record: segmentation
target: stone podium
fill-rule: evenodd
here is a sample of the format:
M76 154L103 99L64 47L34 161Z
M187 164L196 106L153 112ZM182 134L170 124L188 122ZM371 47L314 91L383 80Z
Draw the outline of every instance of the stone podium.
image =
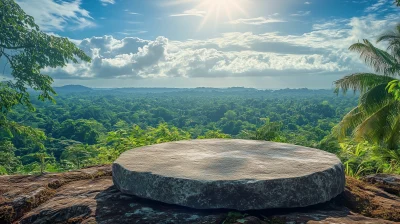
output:
M345 186L345 177L342 163L335 155L321 150L294 145L262 141L240 140L212 139L208 140L193 140L165 143L137 148L123 153L113 164L112 168L114 185L122 192L144 198L198 209L224 209L247 210L279 208L304 207L328 201L335 197L343 191Z

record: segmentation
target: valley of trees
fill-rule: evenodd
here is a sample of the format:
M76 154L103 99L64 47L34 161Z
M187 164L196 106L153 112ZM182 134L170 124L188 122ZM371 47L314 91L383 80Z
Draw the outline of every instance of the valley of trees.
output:
M1 132L1 140L8 149L1 158L5 159L1 173L56 171L75 169L85 166L113 162L121 152L135 147L169 141L200 138L241 138L285 142L324 149L333 152L338 152L340 148L335 139L330 136L331 130L347 112L357 105L357 95L351 94L344 96L336 96L332 90L323 90L291 89L272 91L241 88L219 89L200 88L196 89L133 89L93 90L84 87L68 86L58 89L57 104L37 100L33 97L31 101L36 109L34 113L21 106L16 108L8 113L8 118L18 123L35 128L37 136L24 133L11 135L6 132Z
M11 71L6 81L0 82L0 174L59 172L100 164L112 163L122 152L136 147L164 142L200 138L239 138L283 142L319 148L337 154L343 161L347 175L356 177L376 172L400 173L400 82L398 78L400 71L400 26L380 36L377 41L387 44L387 49L378 49L368 40L352 45L349 49L358 53L361 57L376 73L359 73L346 76L336 82L336 94L331 90L286 89L274 91L239 88L221 89L204 88L190 89L130 89L94 90L80 86L70 86L52 89L52 77L42 73L44 67L65 67L68 62L81 63L90 62L90 58L66 38L53 36L41 31L32 17L28 15L12 0L2 0L0 4L1 17L0 28L0 59L6 62ZM349 90L358 93L344 95Z

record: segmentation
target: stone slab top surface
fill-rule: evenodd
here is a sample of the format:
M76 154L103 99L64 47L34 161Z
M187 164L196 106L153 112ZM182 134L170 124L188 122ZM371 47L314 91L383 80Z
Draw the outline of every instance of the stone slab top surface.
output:
M124 153L114 162L125 169L140 173L149 173L166 177L204 181L245 180L268 180L301 177L324 171L330 169L335 165L340 164L340 160L333 154L320 150L301 146L279 143L262 141L244 140L235 140L212 139L208 140L193 140L165 143L137 148Z

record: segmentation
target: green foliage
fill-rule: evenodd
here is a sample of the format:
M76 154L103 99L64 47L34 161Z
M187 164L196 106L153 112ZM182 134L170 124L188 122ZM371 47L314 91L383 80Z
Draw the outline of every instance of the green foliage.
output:
M269 118L261 118L260 120L265 123L262 126L254 131L244 131L243 136L244 136L250 139L256 140L273 141L282 142L283 140L280 136L280 132L282 127L282 123L280 122L271 122Z
M370 43L367 39L362 43L353 44L350 48L350 50L360 53L360 57L378 73L382 75L367 73L361 73L348 76L336 81L336 93L341 89L345 93L348 89L352 89L361 93L358 106L351 110L335 128L334 133L341 141L350 135L357 141L367 141L379 145L384 148L393 149L398 149L400 138L398 134L400 130L400 102L397 100L400 94L398 91L398 80L392 77L399 75L400 69L400 41L400 25L398 25L395 31L384 34L378 38L378 42L385 41L388 45L388 52L377 48Z
M222 133L220 130L210 130L206 132L204 136L198 136L198 139L230 139L231 137L230 135Z
M89 144L96 144L102 132L106 131L105 130L102 124L93 119L89 120L81 119L76 120L68 119L61 123L58 129L53 131L53 136L58 138L63 137L74 140Z
M72 145L67 148L61 155L61 159L66 160L71 162L75 165L77 169L79 169L88 162L89 159L94 157L96 155L96 151L94 150L92 146L80 144L76 145Z
M132 128L118 130L118 131L109 132L107 136L103 139L102 143L98 145L98 155L94 160L100 163L112 163L122 153L128 150L138 147L148 145L156 144L166 142L177 141L181 140L190 139L190 135L186 132L178 129L165 123L160 123L156 128L148 127L145 131L136 125L131 127Z
M341 90L345 93L348 89L352 89L354 92L359 91L361 94L359 101L358 106L352 109L333 130L333 134L339 138L341 149L339 154L344 162L346 174L355 177L375 172L396 173L400 173L400 153L399 148L400 134L400 81L394 77L400 75L400 25L397 25L394 31L389 31L379 37L376 42L386 42L387 46L387 51L376 48L372 43L367 40L351 45L350 50L358 52L366 64L372 67L377 74L367 73L361 73L348 76L336 81L336 93ZM348 140L349 135L352 140ZM395 2L399 5L399 1Z
M394 80L393 78L386 76L381 76L371 73L358 73L346 76L343 78L336 81L335 82L336 87L335 92L338 93L341 89L343 93L345 93L349 90L353 90L355 92L360 91L358 92L364 93L372 89L378 85L382 84L386 84Z
M56 94L51 86L52 80L50 76L44 74L40 71L47 67L64 67L69 60L76 63L80 60L90 61L89 57L66 38L52 36L42 32L36 24L32 16L27 15L14 0L4 0L0 2L0 31L0 58L6 60L11 70L11 74L14 79L0 84L0 109L2 113L6 113L14 106L18 104L22 104L33 109L27 90L28 86L41 93L37 96L41 100L53 100L52 94Z
M338 155L343 162L345 169L346 175L358 178L365 175L376 173L395 173L400 174L400 151L391 149L383 148L373 144L366 142L362 142L358 143L350 140L348 140L340 144L341 149Z
M3 141L1 142L0 143L0 163L1 165L0 170L0 174L9 174L16 172L18 167L22 164L21 163L15 155L14 150L15 152L15 148L11 141Z
M388 92L388 93L392 94L395 99L399 101L400 99L400 80L393 80L389 82L386 88L386 89Z
M41 174L45 173L46 170L48 165L53 164L55 163L55 159L54 156L50 155L43 149L42 149L38 152L32 153L25 155L21 158L21 161L24 161L28 164L27 165L21 166L20 169L25 173L35 173L39 172ZM26 161L30 161L28 162L27 163Z
M400 174L400 150L398 149L393 150L391 149L381 148L379 147L372 151L371 159L372 158L376 163L376 168L377 166L376 172L391 173L393 173Z
M148 93L144 95L123 95L108 92L104 96L101 91L91 94L60 93L57 104L46 104L33 99L37 112L31 113L19 106L8 114L18 124L22 122L38 133L38 138L32 138L33 134L25 135L26 131L0 134L0 140L11 142L15 147L5 152L13 156L15 162L6 166L0 163L0 171L4 174L23 173L58 172L99 164L111 164L122 152L142 146L172 141L198 138L202 139L215 138L239 138L278 141L319 148L337 154L343 160L348 175L357 176L378 172L398 173L398 150L395 154L383 147L378 147L372 143L359 143L344 138L342 145L330 134L332 128L348 110L357 105L357 96L336 96L329 91L287 90L274 92L252 91L247 96L243 93L226 93L215 96L202 93L186 93L177 95L173 93L160 95L155 93ZM239 131L237 135L228 134L222 130L232 122ZM97 112L88 116L85 110L95 104L104 113L100 116ZM159 116L160 107L173 117L167 123ZM87 133L96 132L96 141L88 145ZM213 114L218 111L220 118L214 122L215 118L202 115ZM152 108L157 108L158 113L152 114ZM45 131L40 131L34 127L40 127Z
M338 154L341 152L341 146L338 141L338 140L335 136L331 135L328 135L321 140L316 147L323 150L331 153Z
M298 90L264 91L227 92L218 94L199 92L170 93L122 94L116 91L100 91L83 93L61 92L57 98L57 104L44 103L31 97L32 103L38 109L34 112L27 111L22 107L17 107L8 113L8 117L23 128L30 128L35 134L26 135L27 130L9 134L5 132L0 132L0 141L11 141L15 147L14 154L19 163L9 173L33 173L62 171L90 165L111 163L124 151L142 146L185 139L232 138L271 140L315 147L326 136L330 134L330 130L345 112L356 104L356 96L337 97L328 90ZM85 146L90 147L90 152L83 155L81 159L74 158L70 152L72 146ZM41 162L39 158L35 157L35 153L46 153L48 158ZM325 149L325 145L319 148ZM259 119L265 117L270 119Z
M370 165L371 159L370 154L372 150L371 146L367 142L359 143L350 142L340 143L341 151L338 156L342 159L345 170L346 175L354 177L358 177L369 172L373 172L373 166Z
M48 156L44 148L43 142L46 138L45 133L32 127L27 127L14 121L9 121L7 118L8 113L17 105L22 105L28 107L32 112L34 110L28 88L38 92L37 99L42 101L49 100L54 100L52 96L56 94L51 85L53 81L51 77L41 72L46 68L64 67L68 62L91 61L88 56L67 38L57 37L42 32L36 24L33 17L26 14L14 0L1 0L0 5L0 60L5 61L5 66L3 70L3 75L12 76L9 81L0 82L0 153L6 160L1 161L0 168L2 173L13 173L20 166L19 161L15 156L14 146L20 150L25 147L30 149L20 154L26 157L35 157L41 173L45 171Z

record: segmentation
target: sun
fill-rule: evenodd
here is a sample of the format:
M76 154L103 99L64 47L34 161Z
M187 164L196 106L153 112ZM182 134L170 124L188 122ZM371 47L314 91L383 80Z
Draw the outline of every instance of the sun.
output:
M184 13L180 15L191 15L203 18L199 26L198 30L202 29L206 23L212 22L216 25L222 23L226 23L231 21L239 16L244 17L248 17L246 10L252 7L253 0L169 0L165 5L171 6L175 5L192 4L191 9L187 9Z
M244 9L244 7L248 2L250 0L202 0L200 4L195 8L199 9L204 10L206 13L202 22L199 28L201 28L211 17L215 17L215 22L218 23L220 18L222 17L226 17L230 20L232 20L232 16L237 15L238 13L246 15L246 13Z

